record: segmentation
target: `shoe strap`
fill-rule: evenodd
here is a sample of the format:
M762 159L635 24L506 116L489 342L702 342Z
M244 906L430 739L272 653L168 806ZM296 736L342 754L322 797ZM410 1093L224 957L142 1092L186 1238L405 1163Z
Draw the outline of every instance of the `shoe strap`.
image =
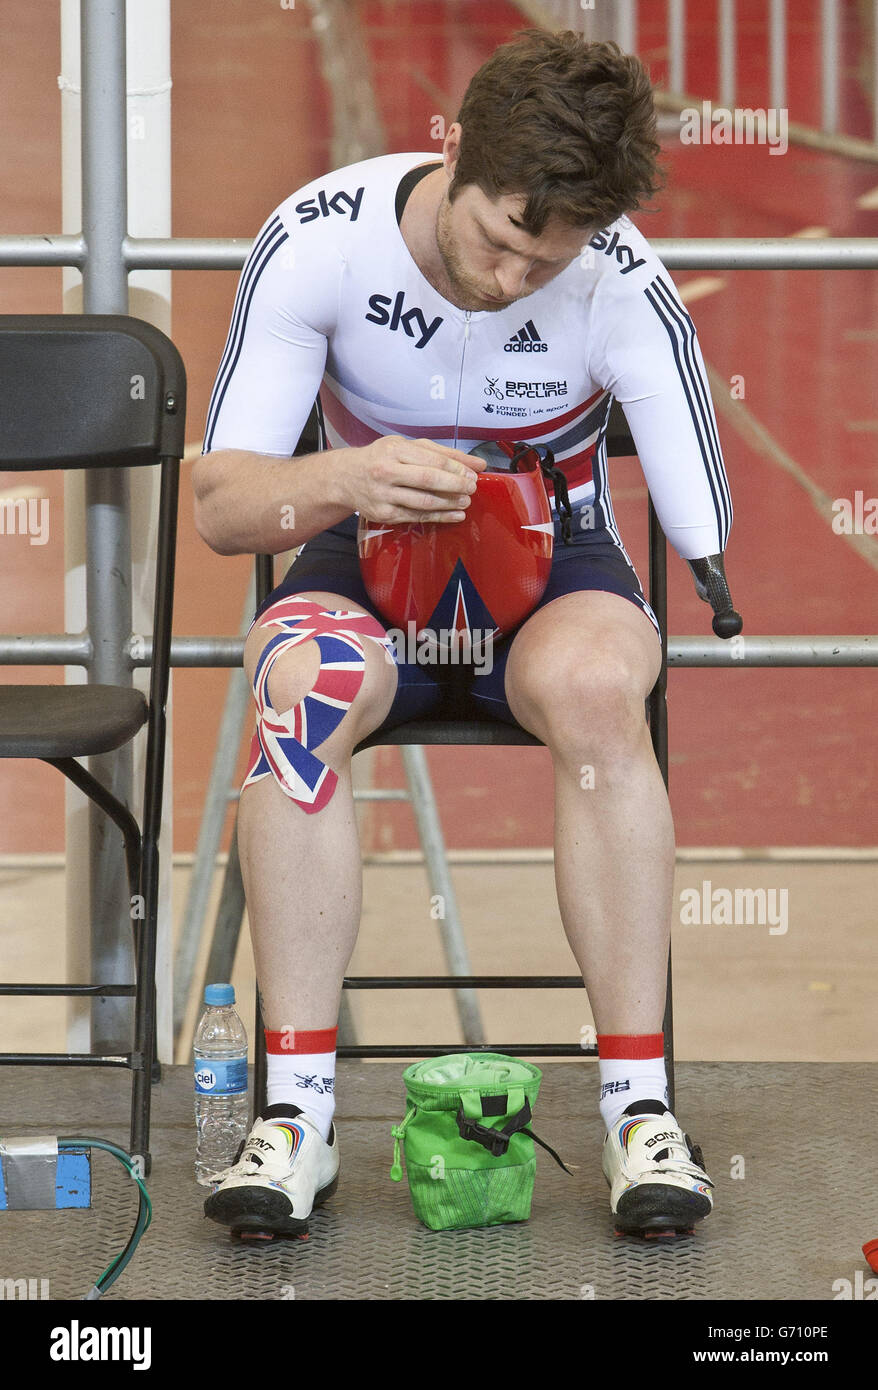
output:
M677 1173L684 1172L691 1177L702 1181L713 1187L714 1183L704 1169L696 1165L686 1162L670 1160L661 1160L651 1167L650 1172L663 1173Z

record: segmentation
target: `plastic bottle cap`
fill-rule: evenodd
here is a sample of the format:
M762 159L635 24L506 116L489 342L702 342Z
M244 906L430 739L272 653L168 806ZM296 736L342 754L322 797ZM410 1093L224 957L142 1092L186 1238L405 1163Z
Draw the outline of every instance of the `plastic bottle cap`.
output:
M221 1006L235 1003L235 990L231 984L211 984L205 987L204 1002L208 1005Z

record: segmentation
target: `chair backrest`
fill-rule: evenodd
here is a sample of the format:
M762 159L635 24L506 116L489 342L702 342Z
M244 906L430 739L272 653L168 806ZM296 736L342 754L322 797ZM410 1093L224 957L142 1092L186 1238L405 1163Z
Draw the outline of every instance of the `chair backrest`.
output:
M607 452L609 457L627 457L636 455L636 447L632 438L623 409L614 397L611 408L607 428Z
M0 469L13 471L63 468L129 467L155 463L159 457L183 457L186 391L184 366L175 346L156 327L133 317L108 315L29 315L0 317Z

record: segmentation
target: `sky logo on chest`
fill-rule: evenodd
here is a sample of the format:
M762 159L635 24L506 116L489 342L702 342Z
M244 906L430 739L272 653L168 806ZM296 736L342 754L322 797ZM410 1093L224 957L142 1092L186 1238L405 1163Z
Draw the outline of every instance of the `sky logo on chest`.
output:
M420 306L410 304L406 307L405 291L400 290L393 296L375 293L370 296L368 301L371 312L365 314L365 319L369 322L388 327L393 332L401 329L408 338L414 339L414 348L423 349L443 322L442 316L436 316L429 322Z

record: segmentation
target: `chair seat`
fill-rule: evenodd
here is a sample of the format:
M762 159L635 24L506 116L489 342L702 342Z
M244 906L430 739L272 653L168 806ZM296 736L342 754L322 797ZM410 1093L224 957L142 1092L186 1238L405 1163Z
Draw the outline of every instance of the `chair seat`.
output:
M147 720L148 702L140 691L125 687L80 684L51 686L27 685L0 686L0 757L41 758L82 757L114 750L129 741Z
M500 746L517 745L543 746L540 740L523 729L500 720L421 720L404 723L389 731L377 731L364 739L356 746L355 753L373 746L415 744L431 745L438 744L496 745Z

